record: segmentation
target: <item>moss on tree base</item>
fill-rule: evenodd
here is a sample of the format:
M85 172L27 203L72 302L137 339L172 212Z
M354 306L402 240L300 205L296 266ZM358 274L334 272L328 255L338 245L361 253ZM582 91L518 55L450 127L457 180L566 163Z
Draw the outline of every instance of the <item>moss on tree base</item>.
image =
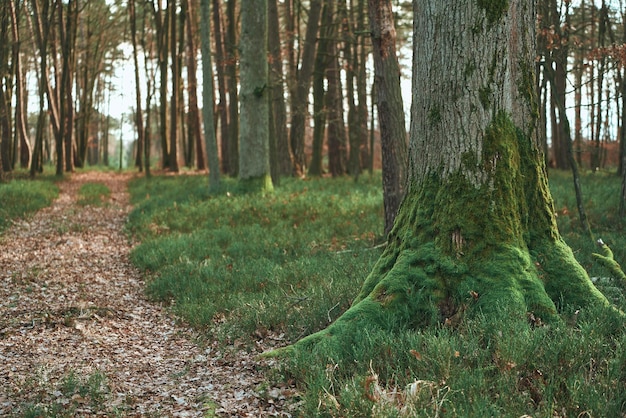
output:
M443 324L455 327L464 317L478 314L496 315L504 309L533 326L560 323L559 311L569 306L573 310L603 307L611 308L609 302L595 287L558 232L544 168L531 139L516 128L506 114L500 112L486 131L480 163L462 167L458 172L444 177L434 171L421 182L413 182L397 216L395 225L389 236L389 244L363 285L351 308L326 329L304 338L285 350L302 349L309 350L318 344L343 346L353 344L359 330L370 328L400 329L424 327ZM478 171L474 176L470 169Z

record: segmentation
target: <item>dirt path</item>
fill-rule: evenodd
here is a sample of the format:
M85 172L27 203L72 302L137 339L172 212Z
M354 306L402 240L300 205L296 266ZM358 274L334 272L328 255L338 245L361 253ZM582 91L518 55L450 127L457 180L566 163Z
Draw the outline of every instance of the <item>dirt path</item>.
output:
M161 307L145 299L141 276L127 260L131 246L122 230L130 207L126 187L127 175L95 173L73 174L71 180L60 183L61 194L51 207L43 210L27 221L16 222L0 239L0 415L22 415L28 411L49 415L190 416L259 416L280 415L273 404L259 398L256 389L261 380L253 360L242 354L219 353L215 346L200 347L194 343L194 332L180 325ZM102 182L111 189L111 202L101 207L82 207L76 204L77 191L84 182Z

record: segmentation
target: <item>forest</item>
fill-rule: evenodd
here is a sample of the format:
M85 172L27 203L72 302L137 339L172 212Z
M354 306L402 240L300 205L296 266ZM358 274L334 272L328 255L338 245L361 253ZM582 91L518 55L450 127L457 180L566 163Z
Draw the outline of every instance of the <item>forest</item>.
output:
M0 245L0 360L0 415L31 416L119 415L244 416L623 416L626 412L626 275L619 264L626 258L626 4L621 0L464 0L456 2L417 0L7 0L0 3Z
M34 176L46 164L55 164L57 174L99 164L118 166L120 152L129 165L148 172L151 166L176 172L182 168L207 169L208 162L202 115L203 101L197 98L209 89L214 136L208 150L218 158L220 174L237 177L239 168L239 140L241 99L240 70L241 13L247 6L236 1L151 1L9 0L1 5L2 125L2 172L27 167ZM270 65L265 91L270 105L269 121L272 177L325 174L358 176L362 171L380 167L379 130L376 115L376 86L372 58L372 42L366 1L268 1L267 55ZM540 122L548 164L558 169L569 169L568 144L578 165L585 168L621 167L624 117L624 4L618 1L576 1L540 0L537 9L536 91L540 102ZM408 1L394 1L395 39L403 80L410 80L411 6ZM132 129L132 144L118 152L121 118L121 112ZM125 78L121 84L116 69L123 66ZM117 100L120 88L134 90Z

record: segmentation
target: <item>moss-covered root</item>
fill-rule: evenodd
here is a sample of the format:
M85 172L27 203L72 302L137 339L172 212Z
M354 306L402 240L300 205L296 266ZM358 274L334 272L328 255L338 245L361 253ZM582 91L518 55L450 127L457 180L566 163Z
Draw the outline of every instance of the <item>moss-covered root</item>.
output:
M555 239L545 239L534 243L531 253L545 286L546 292L559 308L570 307L575 309L609 307L610 303L602 293L594 286L587 273L575 258L570 248L561 238Z
M592 253L593 257L604 267L609 270L610 274L616 278L619 279L622 285L626 287L626 275L623 270L619 264L614 258L613 252L611 250L602 240L598 238L597 243L601 250L602 254L598 253Z

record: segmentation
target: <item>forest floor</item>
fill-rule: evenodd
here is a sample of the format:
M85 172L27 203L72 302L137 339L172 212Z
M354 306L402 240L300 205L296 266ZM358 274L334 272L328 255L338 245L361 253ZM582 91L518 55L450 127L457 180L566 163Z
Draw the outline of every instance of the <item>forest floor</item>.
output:
M172 316L167 309L146 299L142 274L128 261L132 243L123 230L130 208L126 187L130 174L87 172L74 174L68 179L59 183L60 196L53 204L27 220L18 221L0 237L0 415L62 416L67 415L94 416L273 416L288 415L281 402L268 400L258 394L258 387L265 380L259 371L260 364L246 352L218 347ZM110 201L100 206L82 206L76 201L80 186L88 182L104 183L111 191Z

